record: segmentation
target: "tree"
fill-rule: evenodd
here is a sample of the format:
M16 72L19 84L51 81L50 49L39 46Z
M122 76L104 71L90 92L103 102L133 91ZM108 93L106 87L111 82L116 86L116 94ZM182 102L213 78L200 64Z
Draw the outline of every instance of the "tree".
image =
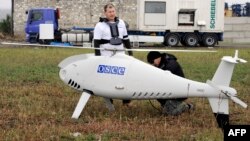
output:
M0 32L2 32L4 34L11 34L11 17L8 15L7 14L6 19L2 20L0 23Z

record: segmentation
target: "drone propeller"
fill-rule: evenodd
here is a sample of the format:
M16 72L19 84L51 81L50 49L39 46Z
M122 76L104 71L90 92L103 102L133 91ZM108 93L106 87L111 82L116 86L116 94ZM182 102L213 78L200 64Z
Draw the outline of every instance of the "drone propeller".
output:
M215 84L213 84L213 82L209 80L208 79L207 84L208 84L214 88L218 91L219 91L230 99L234 102L238 104L244 108L247 108L247 104L241 100L237 97L236 96L236 95L231 94L224 91ZM236 94L236 91L235 92Z
M47 45L35 44L19 43L13 43L5 42L1 42L1 44L5 45L22 46L26 46L43 47L49 47L66 48L72 48L83 49L100 50L115 51L113 52L120 51L130 51L147 52L152 51L169 52L200 52L198 53L207 52L218 52L214 50L189 50L185 49L183 50L163 49L125 49L127 48L123 49L109 48L102 48L86 47L69 46L55 45Z
M207 52L218 52L214 50L179 50L175 49L177 50L171 49L125 49L125 51L135 51L142 52L153 51L166 52L164 51L171 52L200 52L198 53Z
M94 49L90 47L84 47L70 46L55 45L51 45L39 44L34 44L20 43L15 43L5 42L1 42L1 44L6 45L21 46L26 46L41 47L51 47L66 48L72 48L87 49Z

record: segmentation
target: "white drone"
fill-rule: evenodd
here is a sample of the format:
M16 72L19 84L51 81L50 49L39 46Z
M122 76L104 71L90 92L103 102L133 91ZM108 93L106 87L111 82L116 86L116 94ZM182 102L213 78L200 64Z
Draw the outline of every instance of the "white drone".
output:
M107 99L145 100L150 99L169 99L176 98L199 97L208 98L210 105L220 127L227 125L229 121L229 99L230 99L244 108L247 108L247 104L237 98L237 91L233 88L229 87L235 64L240 63L238 62L245 63L248 61L238 58L238 52L236 49L234 57L228 56L224 56L221 60L221 62L211 81L209 80L205 83L195 81L180 77L173 74L171 72L162 70L148 64L126 54L116 53L112 57L104 56L96 56L93 54L85 54L72 56L65 59L59 63L60 70L59 75L62 81L67 85L83 93L82 94L72 116L72 118L78 119L80 115L91 95L103 97ZM203 50L159 50L157 51L205 52L207 52ZM141 49L126 49L124 50L139 51L146 51ZM14 45L14 43L1 43L4 44ZM45 47L49 45L41 45ZM57 45L52 47L58 47ZM151 50L146 50L147 51L153 51Z

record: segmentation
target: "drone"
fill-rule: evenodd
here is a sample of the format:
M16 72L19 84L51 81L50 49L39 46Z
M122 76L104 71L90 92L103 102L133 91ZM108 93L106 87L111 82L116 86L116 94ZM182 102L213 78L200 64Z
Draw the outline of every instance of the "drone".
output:
M162 70L135 58L119 52L120 51L152 51L152 49L125 49L121 50L113 49L107 49L114 52L112 56L96 56L92 53L70 56L62 61L57 65L60 69L59 74L60 79L68 86L82 93L71 118L78 119L91 96L98 96L107 99L138 100L168 99L179 98L191 98L193 97L208 98L209 103L217 121L219 127L222 128L229 123L229 100L231 100L246 109L248 105L237 97L237 91L233 88L229 86L230 84L235 64L242 63L246 63L247 61L238 57L238 50L236 50L234 56L226 56L222 57L221 61L212 79L205 83L183 78L173 74L169 71ZM156 51L191 52L208 52L203 50L158 50ZM47 46L60 47L62 46L46 45L38 45L41 46ZM95 49L97 48L81 47L73 47L76 48L82 48ZM14 43L3 43L1 44L18 45ZM30 46L39 46L33 44ZM215 51L207 51L211 53ZM31 45L29 44L21 44L24 45Z

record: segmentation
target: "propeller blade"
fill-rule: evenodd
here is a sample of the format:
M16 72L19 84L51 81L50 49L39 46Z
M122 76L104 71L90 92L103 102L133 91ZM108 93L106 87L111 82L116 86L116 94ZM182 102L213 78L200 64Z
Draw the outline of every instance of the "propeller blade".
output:
M91 95L89 93L85 92L83 92L76 107L72 116L72 118L77 119L78 119L81 113L89 99Z
M247 108L247 104L238 98L236 97L230 96L230 99L244 108Z
M189 50L185 49L181 50L175 49L176 50L172 49L149 49L151 48L145 49L125 49L127 48L123 49L109 48L101 48L87 47L69 46L53 45L49 45L35 44L19 43L13 43L5 42L1 42L1 44L6 45L11 45L22 46L26 46L43 47L49 47L66 48L70 48L83 49L100 50L117 51L130 51L147 52L153 51L166 52L192 52L196 53L195 52L199 53L214 52L218 52L215 50Z
M215 50L190 50L182 49L184 50L174 49L176 50L172 49L124 49L127 51L136 51L147 52L152 51L167 52L192 52L196 53L195 52L202 53L205 52L203 53L208 52L218 52Z
M1 42L1 44L6 45L10 45L23 46L27 46L42 47L51 47L66 48L70 48L85 49L94 49L96 48L90 47L84 47L70 46L55 45L50 45L38 44L34 44L20 43L13 43L5 42Z
M247 104L238 98L231 95L226 94L228 95L226 95L225 93L226 96L230 98L230 99L244 108L247 108ZM219 87L218 87L209 80L207 80L207 84L208 84L216 89L216 90L221 91Z

